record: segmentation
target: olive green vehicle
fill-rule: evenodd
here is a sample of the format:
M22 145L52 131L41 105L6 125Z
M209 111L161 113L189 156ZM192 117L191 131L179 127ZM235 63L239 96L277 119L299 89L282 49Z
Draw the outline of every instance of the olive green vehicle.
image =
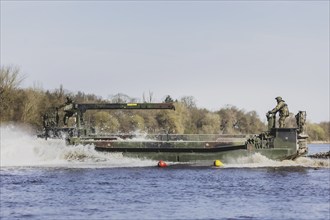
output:
M192 162L220 160L224 162L228 162L233 159L259 153L271 159L279 160L290 159L294 159L307 153L307 136L304 131L306 116L306 112L300 111L296 116L297 128L275 128L275 114L267 113L268 125L268 130L260 134L235 135L195 134L150 134L143 136L128 134L115 134L99 135L92 129L85 126L83 114L89 110L111 110L115 109L128 110L150 110L154 109L175 110L173 103L114 103L92 104L80 104L70 103L68 106L64 107L64 111L70 111L75 119L75 126L70 128L58 126L58 107L55 113L48 113L44 118L44 132L38 137L49 138L58 138L65 137L67 144L72 145L93 145L97 151L112 152L120 152L125 156L145 159L160 160L176 162Z

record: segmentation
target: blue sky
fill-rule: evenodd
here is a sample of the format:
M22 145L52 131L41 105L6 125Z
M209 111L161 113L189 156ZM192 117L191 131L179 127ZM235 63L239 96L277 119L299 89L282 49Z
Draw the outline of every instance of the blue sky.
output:
M154 101L162 101L167 94L178 100L181 96L194 96L199 107L216 110L228 104L250 111L256 110L262 119L267 111L276 105L275 96L281 96L288 103L290 111L295 113L300 110L306 110L310 121L314 122L329 121L329 1L168 1L45 1L1 1L1 65L18 65L26 78L22 86L29 87L35 84L42 85L43 89L53 90L61 85L66 89L73 92L82 91L86 93L92 93L105 98L118 93L124 93L132 97L142 99L143 93L148 94L150 90L154 95Z

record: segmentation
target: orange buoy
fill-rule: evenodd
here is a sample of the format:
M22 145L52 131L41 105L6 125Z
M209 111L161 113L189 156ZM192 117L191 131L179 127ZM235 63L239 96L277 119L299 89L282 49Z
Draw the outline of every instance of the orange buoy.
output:
M158 167L167 167L167 165L164 161L160 160L158 163Z

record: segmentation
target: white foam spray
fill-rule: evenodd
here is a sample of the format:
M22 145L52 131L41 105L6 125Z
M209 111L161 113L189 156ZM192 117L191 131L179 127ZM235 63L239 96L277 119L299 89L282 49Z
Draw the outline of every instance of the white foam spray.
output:
M0 152L1 158L0 163L1 167L14 166L53 166L84 167L91 167L95 168L100 167L132 167L155 166L157 163L151 160L145 160L123 157L121 153L111 153L95 151L92 145L84 146L80 145L76 146L67 146L64 140L49 139L47 140L38 138L20 126L14 125L0 125Z
M250 156L241 157L236 159L232 159L227 163L225 165L226 168L248 168L269 167L301 167L322 168L330 168L330 159L317 159L305 157L301 157L294 160L288 160L278 161L272 160L264 156L259 153L255 153Z

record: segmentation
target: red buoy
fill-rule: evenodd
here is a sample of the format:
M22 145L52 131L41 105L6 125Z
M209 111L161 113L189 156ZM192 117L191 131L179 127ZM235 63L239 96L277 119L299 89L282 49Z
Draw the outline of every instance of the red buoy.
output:
M166 167L167 165L164 161L160 160L158 163L158 167Z

